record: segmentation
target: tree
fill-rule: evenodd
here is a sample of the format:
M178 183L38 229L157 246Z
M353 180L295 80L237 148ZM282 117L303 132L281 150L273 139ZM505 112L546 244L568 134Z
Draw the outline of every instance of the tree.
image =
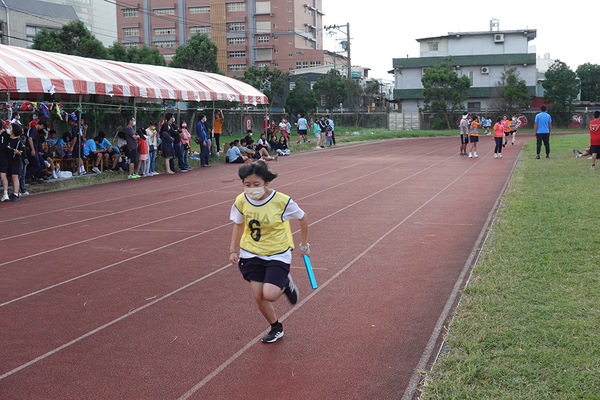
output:
M519 73L516 67L508 67L506 65L500 79L496 84L492 102L494 107L504 113L511 115L515 113L516 111L528 108L531 104L531 100L525 80L519 78Z
M284 72L277 68L270 70L269 65L259 69L254 66L252 66L246 70L243 77L239 78L242 81L251 85L263 93L269 100L269 108L279 104L278 98L282 97L285 91L285 87L289 79L289 72Z
M348 88L347 83L338 70L332 69L326 73L328 74L322 76L314 83L313 88L317 96L325 99L325 106L330 112L341 103L343 103L348 97Z
M596 64L586 63L579 66L576 70L577 77L579 78L581 87L581 101L590 101L595 102L600 101L600 65Z
M145 45L140 48L136 47L127 48L116 41L112 46L108 48L108 52L111 58L116 61L162 66L166 66L166 61L164 57L157 48L151 48Z
M189 39L187 44L178 47L172 61L169 66L177 68L181 68L204 72L221 73L219 69L217 59L218 49L215 43L211 41L207 35L203 34L196 34Z
M572 101L576 99L579 93L580 84L575 73L563 62L556 60L549 68L545 75L546 80L541 83L546 92L544 98L546 102L554 103L548 110L553 116L556 121L559 125L563 125L567 123L571 120L571 114L575 111Z
M424 100L426 110L436 113L442 113L448 129L451 129L449 118L449 113L454 112L455 110L464 108L464 101L468 99L468 90L470 86L470 80L466 75L459 78L452 65L452 57L445 57L440 65L428 68L422 78Z
M106 59L110 58L107 49L103 46L102 42L95 38L93 34L89 31L81 21L77 20L64 25L60 30L43 29L34 36L32 48L38 50L53 52L84 57L100 59Z
M284 103L285 108L288 113L292 115L302 114L307 115L318 107L318 101L313 90L310 87L310 85L307 81L306 77L299 77L295 82L295 84L286 97Z

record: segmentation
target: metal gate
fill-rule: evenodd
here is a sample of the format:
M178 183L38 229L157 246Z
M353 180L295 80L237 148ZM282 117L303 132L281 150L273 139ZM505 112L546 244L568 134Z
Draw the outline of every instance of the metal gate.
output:
M420 113L390 113L389 116L389 126L388 124L390 130L420 130L421 125L420 122Z

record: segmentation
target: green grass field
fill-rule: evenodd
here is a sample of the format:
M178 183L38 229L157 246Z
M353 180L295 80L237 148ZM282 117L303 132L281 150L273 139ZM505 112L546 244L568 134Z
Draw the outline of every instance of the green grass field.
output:
M426 378L421 399L600 399L600 240L598 218L600 211L598 196L600 184L600 170L590 170L591 161L584 158L575 159L572 150L575 146L583 150L589 142L589 135L578 134L551 137L551 158L535 160L535 141L526 142L520 161L499 209L477 265L450 326L444 354Z

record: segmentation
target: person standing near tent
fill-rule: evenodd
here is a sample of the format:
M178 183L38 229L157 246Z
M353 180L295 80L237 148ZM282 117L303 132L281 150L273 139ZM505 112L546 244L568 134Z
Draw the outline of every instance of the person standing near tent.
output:
M68 124L72 127L69 132L71 139L69 153L71 153L73 159L77 159L78 170L78 174L82 175L86 173L85 169L83 165L82 155L83 145L83 137L85 136L87 129L87 125L81 126L78 122L78 120L74 113L73 113L68 116Z
M140 175L135 174L135 169L138 162L139 153L138 152L138 141L140 137L137 134L134 128L136 124L136 122L133 116L129 116L126 120L127 125L124 130L128 153L129 160L128 173L128 179L133 179L140 178Z
M224 121L224 116L222 110L219 110L215 115L213 123L213 131L217 152L221 152L222 150L220 147L220 137L222 133L222 128Z
M209 167L209 159L210 151L208 145L208 136L205 123L206 123L206 117L204 114L200 114L199 119L197 126L197 134L199 138L200 142L201 149L200 154L201 167Z

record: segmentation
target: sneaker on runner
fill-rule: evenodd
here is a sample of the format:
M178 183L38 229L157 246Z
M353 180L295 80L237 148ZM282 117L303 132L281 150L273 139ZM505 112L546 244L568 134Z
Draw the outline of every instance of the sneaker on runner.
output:
M288 274L288 278L289 280L288 284L284 290L284 293L287 297L291 304L296 304L298 300L299 295L299 291L298 289L293 282L291 275L292 274Z
M280 324L279 326L271 327L271 331L260 340L264 343L272 343L284 336L284 332L282 327Z
M12 193L14 194L11 194L9 200L12 202L18 201L20 200L20 196L16 194Z
M98 167L93 167L92 170L94 173L101 173L101 172Z
M9 200L9 196L7 192L4 192L4 193L1 200L2 202L7 201Z

